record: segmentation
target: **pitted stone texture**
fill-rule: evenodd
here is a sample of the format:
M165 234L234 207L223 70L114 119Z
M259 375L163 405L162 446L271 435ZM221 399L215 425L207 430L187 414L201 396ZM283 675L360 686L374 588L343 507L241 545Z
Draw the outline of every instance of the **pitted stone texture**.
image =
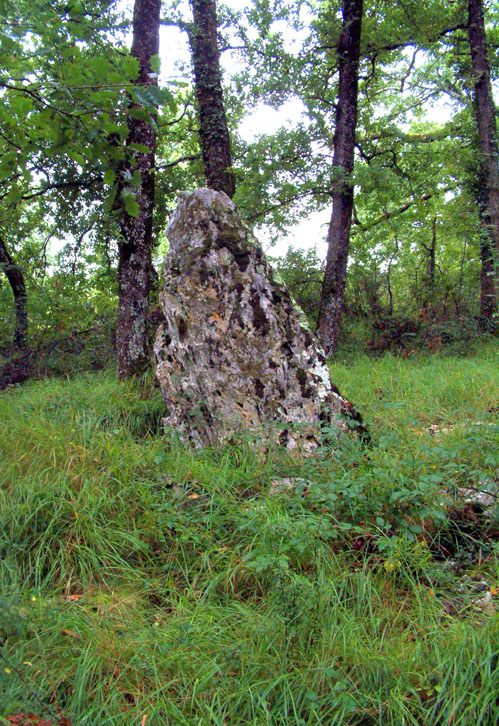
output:
M305 450L315 447L319 441L321 424L327 424L335 430L344 428L340 413L344 401L331 387L326 360L316 338L304 324L303 313L294 304L284 285L278 282L260 247L239 216L233 203L227 195L206 188L182 195L168 229L170 248L165 258L164 279L160 300L164 321L158 331L155 343L158 382L169 413L163 421L197 445L219 445L234 435L248 430L260 437Z

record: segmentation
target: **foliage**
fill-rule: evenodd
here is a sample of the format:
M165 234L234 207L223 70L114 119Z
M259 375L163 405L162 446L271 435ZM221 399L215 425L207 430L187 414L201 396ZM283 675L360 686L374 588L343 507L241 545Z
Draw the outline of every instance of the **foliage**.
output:
M478 316L477 296L468 292L471 286L476 286L478 279L463 279L453 285L437 277L430 295L426 294L424 284L420 286L424 296L420 300L414 288L411 296L407 294L407 274L415 256L408 255L408 268L379 273L378 262L369 269L355 261L355 252L345 301L346 315L341 342L342 353L364 351L379 354L389 350L406 356L413 355L420 351L466 355L481 338L486 339L488 334L481 332ZM298 304L302 307L312 327L316 325L322 281L322 264L314 249L308 250L290 248L283 257L272 260L274 266ZM468 276L472 265L468 264ZM445 268L449 273L452 265Z
M159 146L169 169L177 166L176 154L193 154L193 143L189 143L187 129L193 118L189 110L189 94L182 83L156 91L136 89L134 99L142 104L141 108L131 108L128 99L139 67L124 46L127 24L113 0L94 3L91 8L79 3L7 2L2 6L5 29L0 36L0 91L3 97L0 112L0 232L10 253L26 275L33 341L36 346L42 328L48 336L60 322L61 299L65 318L71 317L74 331L87 324L94 310L93 325L98 319L105 289L110 291L105 304L115 307L117 228L115 216L119 190L129 214L136 214L135 194L141 175L121 170L126 157L142 149L127 142L129 113L151 120L154 111L160 132ZM158 168L158 188L163 195L156 208L156 231L163 227L166 210L173 202L179 186L171 188ZM2 275L0 287L2 321L9 321L11 300ZM48 252L53 241L62 252L56 260ZM52 283L58 288L49 295ZM159 58L153 64L159 72Z
M283 280L288 290L296 302L302 309L311 323L315 324L317 320L323 272L321 263L315 249L305 250L295 249L291 246L284 257L272 260L277 271Z
M442 561L439 546L459 489L492 480L498 463L494 452L497 344L489 344L471 358L416 357L406 361L388 355L375 363L365 356L334 365L333 378L361 408L375 438L369 450L350 438L303 463L280 451L257 453L249 442L219 450L192 451L161 430L162 401L149 381L120 383L108 372L81 375L73 379L33 382L3 394L0 404L1 577L3 598L0 625L3 656L9 661L0 668L2 714L42 709L13 670L17 668L43 702L47 719L56 706L72 722L122 724L147 718L147 724L273 723L442 724L497 723L497 620L463 595L458 610L451 613L446 605L463 577ZM494 531L482 525L472 535L480 553L461 539L461 568L495 586L499 576ZM437 423L449 429L432 435L425 427ZM294 486L275 488L281 477L294 479Z
M465 36L466 4L406 3L402 5L365 2L356 160L354 174L356 197L349 272L350 306L353 287L356 291L355 310L385 315L388 310L416 319L423 310L438 322L477 314L480 266L478 220L474 187L478 178L477 141L472 117L469 75L469 50ZM310 3L256 2L238 20L246 64L234 84L254 103L264 101L278 108L299 98L306 111L293 127L284 126L273 135L262 133L245 156L247 176L241 180L241 203L251 188L249 218L266 218L279 228L293 222L296 214L329 204L334 113L337 100L336 44L341 30L340 2L315 5ZM449 121L437 123L426 118L432 109L446 104ZM496 37L496 17L491 11L487 16L490 38ZM433 223L437 232L432 264L429 256ZM492 74L499 69L493 61Z
M4 1L1 6L4 28L0 36L0 206L0 232L12 257L26 275L34 345L43 329L51 336L62 297L52 300L49 279L64 277L66 327L76 328L84 306L86 321L97 297L115 310L117 227L114 216L120 184L128 212L136 213L137 174L122 179L122 163L133 148L127 148L127 115L132 112L151 119L155 111L158 134L154 244L163 244L165 224L179 192L204 183L190 70L179 67L174 79L161 77L158 91L138 91L143 108L129 109L129 95L138 67L125 48L130 21L113 0L100 0L89 6L80 2ZM480 270L479 231L476 196L479 165L469 83L470 60L464 28L465 4L428 1L423 3L365 3L355 178L356 196L347 296L349 323L400 315L417 322L422 311L434 325L452 325L452 320L472 320L478 311ZM336 43L341 27L338 1L324 4L256 1L240 11L220 6L222 57L225 68L227 115L232 134L237 205L250 224L263 224L276 236L310 211L329 206L334 111L337 93ZM279 110L288 101L303 111L296 121L249 141L240 137L240 121L263 102ZM0 285L2 336L12 321L12 299L2 274ZM305 289L307 313L314 319L312 283L299 281L289 268L290 282ZM449 120L436 123L425 116L430 106L447 104ZM492 4L486 16L491 48L496 43L497 25ZM185 27L176 3L165 14L165 22ZM433 273L429 256L434 221L436 235ZM64 250L56 260L47 253L52 243ZM69 271L76 275L78 294L71 295ZM496 78L499 67L491 53L491 73ZM293 252L281 267L290 267ZM162 73L157 58L154 72ZM296 270L304 268L296 258Z

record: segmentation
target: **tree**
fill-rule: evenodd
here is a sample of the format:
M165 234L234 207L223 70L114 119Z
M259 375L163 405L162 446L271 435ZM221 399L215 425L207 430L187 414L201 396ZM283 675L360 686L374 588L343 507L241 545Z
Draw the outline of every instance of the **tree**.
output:
M334 138L333 176L332 185L332 213L327 237L328 249L324 279L322 288L318 324L318 333L327 355L331 354L336 348L338 343L345 285L354 194L352 175L354 163L355 139L357 116L358 75L363 7L363 0L344 0L342 9L343 27L337 48L339 68L339 87Z
M13 339L14 345L19 351L23 351L26 347L27 343L28 323L27 297L25 281L23 273L21 269L14 261L8 251L2 237L0 237L0 267L4 272L10 285L14 297L15 315L15 322Z
M165 154L160 221L185 178L181 178L182 159L197 159L193 114L186 110L190 94L181 88L175 96L165 89L160 91L156 84L157 58L144 72L138 56L144 51L136 37L133 56L126 51L122 30L130 25L115 14L115 0L96 0L92 5L60 0L48 4L43 0L7 0L4 18L6 31L0 34L0 199L2 207L1 234L6 248L18 271L23 271L29 298L38 299L39 282L34 282L47 266L43 240L47 235L66 244L56 270L65 276L78 268L89 280L93 278L96 262L106 278L108 290L114 292L115 266L121 256L121 281L132 280L132 288L122 285L121 318L140 338L140 312L147 307L147 289L136 289L137 281L145 278L133 263L137 238L144 229L146 240L136 245L144 268L150 270L150 221L139 215L144 198L151 195L152 175L147 173L149 147L140 141L141 130L159 127L161 151ZM44 331L52 330L53 311L45 296L47 320L41 324ZM118 333L119 350L126 355L126 325ZM146 27L153 17L148 14L148 3L142 11ZM40 246L40 255L25 254L26 248ZM84 270L84 260L90 261L93 270ZM87 300L89 315L94 308L92 301ZM119 244L120 225L125 243ZM30 325L30 332L36 335L37 325ZM147 349L147 337L138 346ZM32 304L29 315L38 312Z
M224 104L220 65L220 55L217 42L217 23L216 0L191 0L193 16L193 24L187 28L193 63L195 87L199 113L199 134L206 179L208 187L220 191L224 191L231 198L235 192L235 178L232 167L231 145Z
M362 41L360 51L356 154L352 181L358 191L353 217L355 240L350 233L349 257L365 256L363 263L372 268L369 258L384 266L392 261L391 271L398 282L398 261L403 258L407 273L418 275L421 254L407 253L429 242L422 230L431 226L433 215L437 212L440 225L440 208L448 203L449 195L462 195L463 173L449 169L447 158L458 160L468 153L470 140L462 133L461 122L423 125L418 120L432 102L447 94L455 101L455 74L444 64L458 30L466 27L462 3L443 4L436 1L393 3L388 0L365 1L362 22ZM330 200L332 158L336 149L333 116L338 110L338 43L343 27L338 0L319 4L299 3L307 9L300 22L298 4L278 0L256 3L247 15L259 30L258 39L252 44L250 32L239 32L244 47L249 46L247 68L236 89L240 95L250 84L253 104L263 99L278 109L285 100L298 96L308 109L306 121L260 138L245 155L244 174L238 187L238 203L244 190L249 205L257 205L250 219L279 221L284 227L297 209L321 205ZM308 25L311 34L295 50L281 31L283 21L303 32ZM446 215L439 238L440 246L447 242L453 222ZM467 250L473 257L469 281L476 279L473 237ZM402 238L394 256L394 225L401 228ZM439 273L436 277L436 295L449 279ZM421 302L404 296L412 311ZM463 246L453 234L458 257ZM386 255L373 248L382 244Z
M467 30L470 49L473 79L473 99L480 151L480 185L479 204L482 222L480 237L481 258L482 262L480 308L482 318L490 324L497 309L497 300L495 258L499 253L499 149L497 139L496 118L490 78L490 69L488 59L482 0L469 0Z
M74 231L83 217L88 217L88 203L98 197L105 165L104 134L98 132L111 108L115 109L117 93L113 86L123 75L114 63L121 64L121 57L104 38L114 21L113 0L96 0L91 12L74 2L48 4L42 0L20 0L16 3L6 2L3 7L3 30L0 36L0 86L2 97L0 108L0 197L2 208L0 258L0 267L5 273L14 294L15 324L14 336L17 348L27 346L29 275L24 267L25 259L24 251L31 243L37 225L39 237L52 225L61 236L70 229ZM105 81L106 89L100 90Z
M129 107L128 118L127 157L120 170L121 177L119 181L123 203L121 218L121 237L119 241L119 303L116 342L118 373L123 378L142 373L149 363L149 346L147 323L152 267L152 230L155 188L155 171L156 125L145 105L149 99L154 102L155 95L146 93L153 87L157 87L157 66L153 60L159 53L160 0L135 0L133 20L133 38L131 55L139 61L139 74L134 82L137 88L135 96Z

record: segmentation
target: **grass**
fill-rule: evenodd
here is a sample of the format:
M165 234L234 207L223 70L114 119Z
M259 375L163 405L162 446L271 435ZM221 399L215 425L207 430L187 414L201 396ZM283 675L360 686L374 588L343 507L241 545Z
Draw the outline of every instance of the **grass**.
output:
M337 363L332 368L333 378L345 395L350 396L376 425L403 428L412 422L417 426L426 426L437 423L466 423L470 421L486 420L488 408L499 406L497 366L499 361L497 341L483 346L467 358L441 355L421 355L407 359L389 354L377 359L367 355L357 356L352 364Z
M364 413L375 439L369 450L350 438L302 463L279 451L256 455L248 441L222 450L193 451L161 431L162 403L154 387L120 382L109 372L79 375L71 380L38 381L4 392L0 400L0 654L0 716L31 710L56 722L59 711L74 725L219 726L390 725L495 726L499 718L499 624L494 609L477 607L473 592L462 587L463 576L485 580L492 594L499 583L497 524L486 525L455 496L460 487L492 487L497 468L497 345L490 343L470 358L418 357L406 360L388 356L378 360L361 356L332 368L333 379ZM275 493L270 482L283 477L295 478L295 488ZM432 423L448 427L434 436L425 430Z

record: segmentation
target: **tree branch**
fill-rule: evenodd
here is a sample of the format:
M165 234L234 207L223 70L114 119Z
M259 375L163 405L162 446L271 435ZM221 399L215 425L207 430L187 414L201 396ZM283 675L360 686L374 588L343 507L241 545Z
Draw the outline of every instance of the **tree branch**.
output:
M408 210L412 206L418 203L426 201L439 194L454 190L456 186L448 186L433 192L426 193L420 197L408 201L399 207L395 209L387 211L365 224L361 223L356 217L353 221L357 228L353 232L353 234L368 231L374 227Z
M194 154L190 155L186 155L175 160L171 162L168 162L156 165L156 170L162 170L173 167L181 163L188 161L193 161L201 158L201 154Z

